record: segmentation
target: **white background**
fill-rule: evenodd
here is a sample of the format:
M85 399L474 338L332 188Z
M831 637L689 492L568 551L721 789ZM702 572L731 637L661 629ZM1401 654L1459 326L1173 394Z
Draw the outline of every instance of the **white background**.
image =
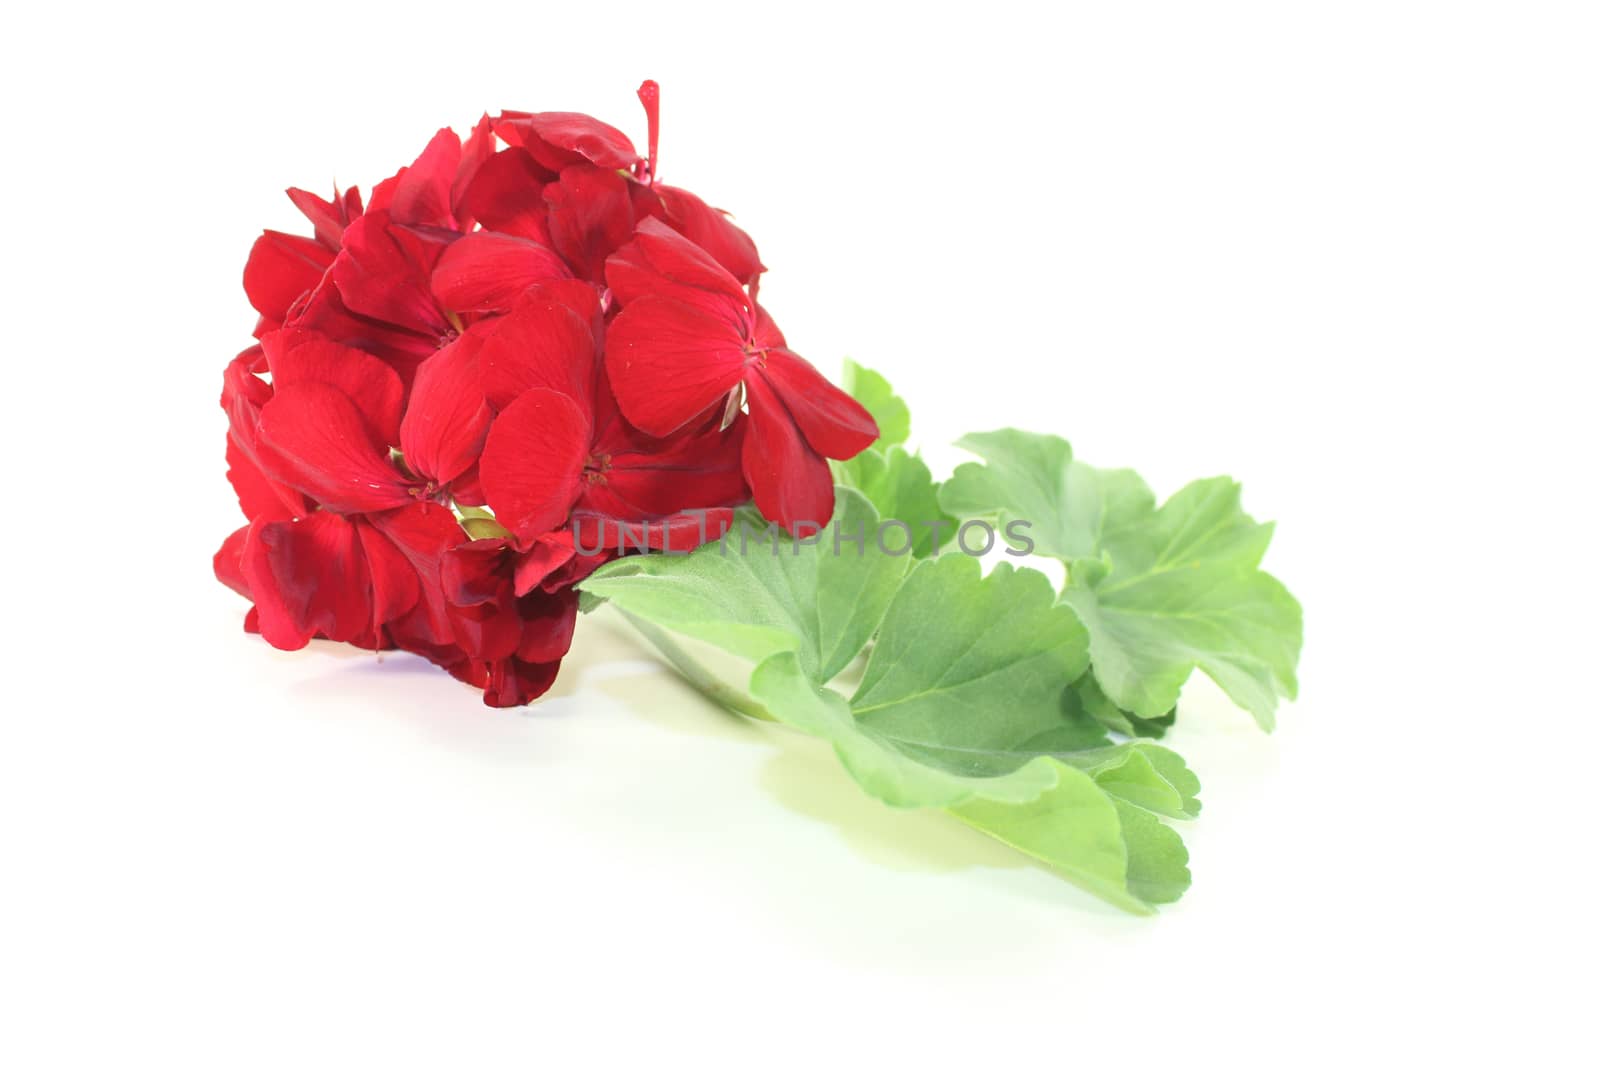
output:
M1357 1062L1584 1059L1595 944L1595 364L1600 323L1600 38L1587 5L1448 3L973 5L969 8L661 3L633 9L614 4L34 6L5 14L5 341L0 426L7 461L4 733L0 751L0 1057L11 1063L337 1064L591 1062L688 1052L713 1062ZM944 441L1003 424L1065 434L1090 463L1139 467L1163 493L1214 472L1241 478L1252 514L1280 521L1269 563L1306 605L1303 696L1269 738L1196 682L1174 742L1202 775L1206 812L1188 831L1195 888L1155 920L1127 917L938 815L893 813L860 795L821 747L718 716L608 623L587 625L553 696L525 711L486 710L472 691L410 658L318 649L287 656L240 632L242 603L210 577L210 553L239 520L223 476L220 371L253 326L238 275L261 227L299 227L283 187L375 182L409 161L436 128L501 108L587 110L644 138L633 87L646 75L663 84L662 175L737 213L771 268L762 292L796 348L830 371L847 354L883 370L912 402L916 436L940 473L960 458Z

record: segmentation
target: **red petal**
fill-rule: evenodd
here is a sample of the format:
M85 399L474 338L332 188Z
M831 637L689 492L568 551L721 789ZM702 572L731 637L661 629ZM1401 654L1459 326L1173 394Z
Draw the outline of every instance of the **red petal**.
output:
M797 523L825 524L831 519L834 499L832 474L825 459L812 450L796 426L788 410L762 375L755 373L747 378L749 422L742 453L743 473L752 490L756 504L763 516L793 532Z
M380 626L409 612L417 603L420 593L417 572L391 540L367 521L355 524L372 581L373 625Z
M600 301L600 290L594 285L578 278L545 283L537 287L522 299L526 302L545 300L559 302L590 325L594 338L594 346L597 353L602 349L605 330L605 310Z
M247 525L231 533L216 553L213 561L214 573L220 582L248 599L250 595L249 585L242 572L242 553L251 527Z
M665 209L660 198L653 188L638 181L633 181L628 184L636 226L646 218L665 220Z
M449 310L459 312L502 312L508 309L519 295L539 282L568 278L572 275L559 255L550 249L520 237L482 231L468 235L453 243L440 257L431 277L431 290L439 304Z
M618 250L606 263L606 279L617 298L624 305L646 295L668 295L696 304L727 318L731 325L742 326L748 320L750 301L740 282L703 249L659 220L648 218L640 221L632 241Z
M544 220L547 208L543 196L544 185L556 179L555 173L541 168L523 148L512 147L494 155L481 166L462 196L457 212L464 218L476 219L485 229L515 234L546 244L550 238Z
M243 283L250 305L274 326L284 321L292 305L306 293L315 288L334 259L333 254L315 240L269 230L256 240L249 255L243 275Z
M870 413L856 401L821 375L811 364L788 350L773 350L766 353L764 366L757 374L764 373L813 448L824 456L839 460L849 459L870 445L879 435L878 427Z
M525 113L505 112L495 123L496 132L509 143L525 147L542 165L556 172L582 158L605 169L628 169L640 160L628 137L615 128L584 114L564 112Z
M458 136L448 127L438 131L413 164L397 174L386 206L393 220L400 224L451 228L456 224L451 209L450 192L461 158L461 146ZM375 191L373 207L380 207L379 197Z
M548 389L568 395L581 409L589 408L598 372L593 322L573 311L567 287L553 291L542 289L529 294L506 316L496 321L481 350L483 388L491 404L503 411L528 389ZM591 303L597 305L593 290L585 285Z
M476 462L489 430L492 413L482 391L479 352L482 335L471 331L420 365L400 433L401 446L409 468L436 485L445 486Z
M313 225L318 242L335 253L340 249L343 232L352 220L361 214L361 203L358 191L353 188L342 198L335 188L333 200L324 200L312 193L298 188L292 188L286 191L292 202Z
M557 592L571 587L581 582L601 566L617 556L614 551L584 547L577 550L572 558L551 573L539 583L539 588L546 592Z
M286 519L306 514L306 509L301 495L297 490L275 483L264 474L256 463L231 435L226 446L227 478L235 490L242 511L247 519L253 520L257 518Z
M291 328L264 335L262 344L276 389L313 382L331 386L346 395L364 415L375 439L386 445L398 442L404 391L399 375L380 359L361 350L331 341L304 329Z
M546 662L558 660L570 650L578 606L578 597L572 590L554 594L533 594L519 599L518 606L523 625L521 640L516 650L517 659L529 662Z
M515 602L508 580L504 585L503 595L496 603L477 609L463 609L455 612L452 619L458 644L472 659L494 661L510 657L516 650L521 634L521 624L516 614Z
M241 567L258 610L261 635L276 648L290 650L301 648L317 633L344 642L359 636L369 628L371 615L370 589L353 523L331 512L319 511L300 521L258 521L251 525L241 557Z
M479 171L496 153L497 144L491 121L485 113L461 146L459 162L450 189L451 210L457 224L463 231L469 230L475 220L471 215L463 213L462 205L466 192L475 180Z
M504 587L506 576L514 569L514 560L506 541L500 538L486 538L454 546L443 557L441 567L441 584L446 601L456 607L474 607L494 602Z
M257 375L267 370L264 352L258 344L241 352L231 360L225 369L221 404L233 423L253 426L260 409L272 396L272 386Z
M780 329L764 307L758 304L754 308L754 320L750 335L752 345L757 348L788 348L787 343Z
M251 368L262 355L258 347L240 353L225 370L222 406L229 418L227 457L229 468L228 476L235 489L247 518L281 518L303 516L309 509L308 502L300 491L268 477L262 468L259 457L258 425L261 407L272 398L272 387L252 373Z
M477 464L474 465L452 480L450 487L451 499L458 505L484 508L487 504L479 481Z
M458 545L444 554L441 570L441 583L446 599L453 606L452 619L459 644L475 659L494 660L512 655L518 646L523 628L517 609L511 579L513 556L503 540L493 539Z
M729 219L725 212L710 206L698 197L685 190L659 184L653 187L664 207L667 221L669 225L708 253L738 281L748 284L765 270L752 239Z
M625 520L652 519L685 510L734 506L749 498L741 467L741 447L748 420L741 418L725 431L714 426L697 432L683 432L668 438L654 438L632 429L616 413L608 395L602 395L596 411L602 427L596 431L593 452L608 459L608 468L586 484L576 509Z
M374 440L361 413L343 392L322 383L306 383L281 388L262 410L259 426L260 458L265 473L309 494L330 509L342 512L382 511L412 502L409 486L387 459L381 442Z
M370 211L345 230L344 247L329 270L344 304L351 311L431 337L442 338L453 330L434 301L430 286L431 273L446 243L435 235L421 234L391 224L387 212Z
M491 666L484 684L484 703L491 707L515 707L529 703L549 690L558 676L560 660L546 663L527 663L513 657L509 657L494 662Z
M571 529L563 529L538 536L529 549L516 559L514 574L514 589L518 596L524 595L540 585L547 577L570 561L576 555Z
M680 300L645 295L626 305L609 328L605 366L607 376L624 416L639 429L662 437L679 429L722 399L743 378L746 355L743 337L723 318Z
M499 415L492 426L480 462L480 480L497 520L524 543L563 524L577 495L589 445L590 424L587 415L567 396L544 388L526 391Z
M322 334L329 339L360 349L378 357L394 370L408 389L418 365L438 351L441 337L431 332L424 334L386 324L355 314L344 305L337 286L325 281L303 306L291 314L289 325Z
M553 246L571 265L576 276L595 281L603 279L606 258L629 240L634 228L634 214L629 188L631 182L616 171L593 166L575 165L562 171L558 182L546 185L543 193L548 209L547 223Z
M416 608L389 628L398 646L426 656L443 666L455 662L464 654L451 649L455 638L450 608L444 597L441 582L441 568L444 555L452 548L467 541L467 537L450 510L430 502L420 502L404 508L373 515L370 520L373 526L391 542L417 574L419 593Z

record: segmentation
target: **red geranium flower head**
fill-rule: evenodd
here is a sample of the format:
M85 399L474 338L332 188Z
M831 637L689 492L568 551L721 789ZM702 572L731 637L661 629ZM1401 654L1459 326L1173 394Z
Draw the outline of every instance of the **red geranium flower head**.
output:
M684 550L726 531L736 507L751 500L782 525L827 521L834 505L828 460L853 456L877 436L872 417L792 351L755 296L763 266L751 237L697 195L659 182L659 87L647 81L638 89L649 132L643 155L620 130L576 112L506 112L481 119L466 139L440 129L413 162L373 187L366 204L354 188L328 198L290 189L313 234L264 233L251 251L244 278L260 342L233 359L224 375L228 475L248 523L228 537L213 561L218 578L253 601L245 626L286 650L319 638L416 652L482 689L489 704L526 703L550 687L569 644L577 611L574 585L606 561L631 551Z

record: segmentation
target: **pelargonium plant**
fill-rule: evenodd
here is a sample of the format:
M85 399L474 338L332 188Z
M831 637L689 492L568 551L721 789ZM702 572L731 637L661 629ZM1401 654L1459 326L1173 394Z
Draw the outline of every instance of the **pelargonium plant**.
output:
M752 239L717 208L657 178L658 88L645 81L646 152L615 128L581 113L509 111L480 120L466 139L441 129L411 164L362 195L289 190L311 233L264 232L249 253L243 287L259 318L253 343L224 372L228 474L246 521L215 554L216 576L251 602L244 628L289 651L319 639L419 654L475 687L492 706L524 705L552 686L581 612L608 602L708 696L735 713L785 724L828 741L860 786L893 806L942 808L1130 911L1177 899L1189 883L1186 849L1168 823L1198 814L1198 781L1177 754L1155 742L1174 724L1179 691L1197 667L1268 729L1280 699L1293 696L1301 635L1300 606L1260 565L1273 529L1246 516L1231 479L1198 480L1160 504L1136 473L1085 466L1061 438L1009 430L969 435L959 444L978 457L941 484L909 447L909 409L879 374L847 362L843 389L795 352L757 297L764 267ZM978 556L1043 556L1066 565L1059 590L1042 570Z

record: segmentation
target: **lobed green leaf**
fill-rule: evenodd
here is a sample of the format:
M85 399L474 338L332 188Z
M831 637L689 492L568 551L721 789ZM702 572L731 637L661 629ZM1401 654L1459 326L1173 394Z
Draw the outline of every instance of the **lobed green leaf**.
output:
M1140 912L1176 896L1173 887L1188 880L1178 848L1146 823L1158 814L1181 819L1197 811L1197 783L1177 756L1144 741L1116 746L1068 688L1088 664L1089 635L1074 611L1060 602L1044 574L1003 565L985 577L976 560L957 553L915 563L874 550L871 537L836 554L831 526L814 545L780 537L777 551L738 552L737 545L706 545L686 556L641 556L609 563L583 584L585 593L605 598L648 623L709 642L754 664L746 689L756 708L742 708L829 741L846 770L870 794L895 807L941 807L977 829L1015 845L1117 905ZM877 521L869 501L842 487L834 526ZM825 684L872 642L859 685L849 697Z
M1257 523L1241 510L1239 485L1226 477L1194 481L1157 508L1151 489L1132 471L1095 469L1072 459L1068 442L1056 437L1007 430L964 437L960 444L987 461L961 465L940 492L940 504L955 515L1026 521L1037 551L1068 563L1068 584L1062 596L1088 628L1095 689L1082 696L1092 715L1114 728L1139 733L1129 717L1159 721L1170 715L1182 686L1198 667L1266 729L1272 728L1279 700L1296 695L1295 671L1302 641L1301 606L1278 580L1258 568L1272 535L1272 524Z

